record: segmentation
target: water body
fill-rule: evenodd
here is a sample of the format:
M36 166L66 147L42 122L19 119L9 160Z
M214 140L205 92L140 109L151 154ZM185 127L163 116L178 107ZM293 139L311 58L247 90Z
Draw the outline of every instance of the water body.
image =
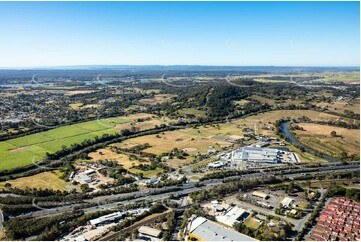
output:
M295 136L288 130L289 122L283 122L281 123L280 124L280 132L285 136L287 141L299 147L301 147L307 152L314 154L318 153L317 157L318 156L332 162L339 162L340 160L336 158L324 154L320 154L320 153L315 151L299 142Z

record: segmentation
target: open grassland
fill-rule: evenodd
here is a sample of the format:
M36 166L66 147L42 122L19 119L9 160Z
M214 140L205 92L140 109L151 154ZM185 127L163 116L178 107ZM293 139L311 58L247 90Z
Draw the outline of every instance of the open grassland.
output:
M157 168L153 170L149 170L145 171L139 169L133 168L129 169L130 172L138 174L142 174L142 177L147 178L151 178L157 176L158 173L162 173L164 170L158 167Z
M289 118L296 119L305 116L315 121L322 121L324 122L342 120L349 121L353 119L345 119L335 115L320 112L309 110L276 110L278 111L273 111L255 115L240 120L232 123L237 123L244 127L252 128L259 133L270 136L275 136L276 138L275 131L276 127L274 125L275 121L284 118L284 119ZM302 163L303 162L324 162L327 161L323 159L307 152L302 151L296 147L286 142L288 149L297 153ZM270 129L266 129L267 125Z
M342 82L353 83L360 82L360 72L358 71L355 71L351 72L327 72L322 74L323 78L314 80L312 81L318 82L316 81L323 82Z
M130 159L130 157L126 154L118 154L112 151L108 148L104 148L106 149L100 149L95 152L88 153L90 158L91 156L91 160L87 162L94 162L98 160L104 160L106 159L111 160L115 160L122 166L126 169L133 173L138 174L142 173L144 178L150 178L155 175L159 172L163 172L163 169L159 168L154 169L156 170L152 170L144 171L133 167L142 164L150 164L150 162L142 162L138 160L134 159Z
M71 107L69 108L76 109L80 109L83 104L81 103L72 103L68 105Z
M291 79L290 77L290 80L281 80L273 79L275 80L271 79L255 79L253 80L257 82L268 83L294 83Z
M341 186L347 188L360 188L360 184L358 179L351 179L347 180L341 179L342 180L335 179L331 179L329 180L314 180L298 182L298 184L302 187L308 187L312 189L319 189L319 188L323 189L334 186Z
M153 116L148 114L137 114L114 118L101 119L57 128L47 131L22 137L0 142L0 170L12 169L18 167L25 166L37 162L44 158L46 153L53 153L61 149L64 145L68 147L73 144L80 143L87 139L93 139L97 136L100 137L104 134L113 134L120 131L123 128L118 126L120 125L132 122L137 124L136 119Z
M300 118L304 116L309 118L314 121L325 121L323 122L340 120L340 117L335 115L319 112L311 110L276 110L278 111L273 111L250 116L246 118L237 120L232 122L233 125L237 125L241 127L246 127L254 129L258 133L259 133L271 136L274 135L275 128L274 124L277 120L284 119L295 119Z
M160 154L171 151L174 148L184 149L190 154L195 154L199 152L206 152L209 146L229 145L230 143L221 140L217 140L215 136L224 137L229 137L236 132L242 135L241 130L229 124L222 124L219 129L215 127L208 125L205 127L193 128L189 128L180 130L172 131L168 131L158 135L151 135L139 137L131 139L125 141L120 144L121 147L131 147L140 144L148 143L152 146L144 151L156 154Z
M128 155L124 154L118 154L112 151L108 148L106 149L100 149L95 152L93 152L89 153L89 157L91 157L91 161L103 160L107 159L110 160L114 160L118 161L118 164L122 165L125 169L129 169L135 165L146 164L150 164L150 162L141 162L137 160L131 160Z
M175 158L167 160L167 164L173 167L177 167L186 164L195 158L191 157L199 152L206 153L210 146L213 146L218 149L232 145L232 143L223 141L222 138L227 138L237 133L242 138L242 131L233 124L221 124L219 127L210 125L173 131L169 131L156 135L149 135L130 139L118 144L119 147L125 147L129 148L141 144L149 143L151 147L144 150L144 151L158 155L169 152L174 148L182 149L190 155L185 159L179 159Z
M197 128L190 128L179 130L169 131L156 135L149 135L130 139L118 144L116 146L127 148L142 144L149 143L151 147L143 151L159 155L163 153L170 152L173 148L184 149L190 156L183 160L174 159L167 160L167 164L173 167L181 166L193 160L192 156L199 152L206 153L210 146L214 146L217 150L223 147L228 147L233 144L222 140L228 138L238 139L243 137L242 129L246 127L255 130L257 134L261 133L270 136L275 136L275 131L274 122L282 118L297 118L306 116L313 120L325 121L338 120L339 116L314 111L304 110L278 110L264 113L237 120L231 122L214 125L201 126ZM305 162L314 160L323 161L322 159L318 158L311 154L305 152L301 152L296 148L290 145L289 149L299 153L300 159Z
M81 109L92 108L97 108L101 105L97 104L89 104L81 106Z
M256 100L262 103L265 103L270 105L274 105L276 102L276 100L267 98L261 96L255 95L253 95L248 98L246 99L251 99Z
M65 181L59 178L55 171L51 172L45 172L31 176L19 178L9 181L0 183L0 188L4 187L5 183L10 183L12 187L15 187L21 189L25 189L26 187L33 188L43 189L62 190L60 191L68 190L70 190L66 187L72 183L66 182Z
M96 91L94 90L70 90L72 91L68 91L67 90L66 95L74 95L83 94L92 93ZM63 86L62 89L64 88Z
M177 95L169 94L157 94L152 98L148 98L139 100L140 103L150 105L154 105L158 103L163 103L172 100L172 98L176 96Z
M299 124L305 131L296 130L295 133L300 142L309 147L320 152L336 157L340 157L341 152L346 152L349 156L352 154L359 156L360 142L360 130L352 129L347 129L338 127L323 125L308 123ZM335 131L337 135L336 137L332 137L330 133L333 131Z
M244 99L243 100L235 101L234 100L234 104L242 106L248 103L249 103L249 101Z
M155 126L159 126L162 124L169 123L167 122L171 120L166 120L158 117L154 115L143 113L139 113L141 114L135 114L127 116L128 119L132 120L132 122L125 123L116 125L115 130L119 130L130 129L134 128L140 131L155 128ZM143 119L144 120L139 120L139 119Z
M200 110L198 110L194 108L187 108L179 110L179 113L187 115L193 115L197 117L206 117L206 111Z
M248 75L247 78L254 78L255 81L264 82L292 82L292 77L294 81L300 78L307 78L311 77L316 78L310 81L315 82L340 82L355 83L360 81L360 72L358 71L353 71L351 72L331 72L315 73L311 74L309 73L305 74L299 73L301 74L283 75L278 74L256 75ZM280 79L276 79L279 77L289 77L289 80ZM238 78L245 78L242 76L238 76ZM237 75L232 78L237 78ZM275 80L273 80L269 78L273 78Z
M256 221L252 216L249 216L244 222L243 224L247 227L253 229L257 229L259 227L260 223L261 222Z
M249 99L257 100L258 101L264 104L268 104L272 106L281 105L285 106L286 105L292 105L290 104L297 105L301 105L303 104L303 100L297 99L299 100L294 100L290 99L286 100L279 100L271 99L264 97L256 95L252 95Z
M337 113L344 114L344 111L347 110L351 111L355 113L360 113L360 99L358 98L353 100L350 102L344 102L346 101L335 102L330 103L322 102L316 103L314 104L320 107L327 107L329 111L331 111Z
M7 170L31 164L39 161L44 158L47 152L52 153L61 149L63 145L68 147L72 144L79 143L87 139L94 139L94 137L118 132L123 129L135 127L140 130L152 128L157 125L171 121L172 120L163 120L150 114L134 114L134 115L96 120L62 127L39 133L25 136L0 142L0 170ZM260 114L218 125L210 125L173 131L169 131L158 135L149 135L127 140L118 145L122 147L131 147L140 144L148 143L152 146L144 151L159 155L165 152L169 152L174 148L185 149L188 154L193 155L199 152L205 153L211 145L219 149L233 145L223 140L225 138L232 138L237 139L243 137L242 129L245 127L255 129L256 133L260 133L273 136L275 127L272 124L277 120L283 118L296 118L304 116L316 121L333 121L341 119L338 116L314 111L304 110L280 110ZM193 158L189 155L187 159L181 160L175 159L169 160L169 164L174 167L190 162Z
M276 110L278 111L273 111L259 114L248 117L244 120L248 121L252 121L256 123L265 123L272 122L272 123L282 118L287 118L296 119L304 116L309 118L314 121L322 121L326 122L331 121L335 121L340 120L339 116L321 112L319 112L311 110ZM351 119L345 119L347 121Z

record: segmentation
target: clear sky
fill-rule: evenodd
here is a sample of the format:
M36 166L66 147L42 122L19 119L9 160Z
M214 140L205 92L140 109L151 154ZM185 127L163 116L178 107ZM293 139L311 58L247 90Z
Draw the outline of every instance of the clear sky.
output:
M360 52L360 9L359 2L0 2L0 67L58 66L63 65L104 65L108 64L145 65L159 64L164 65L247 65L328 66L359 66Z

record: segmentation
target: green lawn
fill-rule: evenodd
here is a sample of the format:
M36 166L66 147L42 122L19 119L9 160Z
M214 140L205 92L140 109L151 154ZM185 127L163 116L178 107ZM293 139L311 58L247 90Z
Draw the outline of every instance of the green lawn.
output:
M94 139L95 136L101 136L104 134L113 134L117 132L113 129L117 124L121 124L129 122L129 120L122 118L109 118L105 119L97 120L56 128L48 131L42 132L0 142L0 170L7 170L31 164L31 163L39 161L45 157L46 152L53 153L61 149L63 145L69 147L71 144L80 143L87 139Z
M249 217L245 220L243 224L249 228L256 229L259 227L260 223L254 220L253 217L249 216L251 217Z
M130 168L129 171L135 173L143 173L143 177L148 178L150 178L157 175L158 172L162 172L165 171L161 168L157 167L155 170L151 170L145 171L138 169L134 168Z

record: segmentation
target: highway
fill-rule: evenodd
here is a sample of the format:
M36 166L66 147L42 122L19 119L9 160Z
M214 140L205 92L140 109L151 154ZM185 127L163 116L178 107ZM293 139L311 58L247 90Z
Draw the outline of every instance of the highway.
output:
M144 200L150 201L154 201L166 199L172 194L177 196L187 195L195 191L207 189L213 186L221 184L225 181L239 178L250 179L258 179L262 177L268 177L272 176L288 178L293 179L291 178L301 177L310 174L321 174L340 171L344 172L355 171L360 171L360 163L355 164L353 162L352 164L336 166L328 166L316 168L303 168L303 173L285 174L275 174L278 173L274 171L268 172L247 174L229 177L222 179L215 179L204 181L205 186L197 187L195 182L191 182L179 187L175 186L156 189L139 191L129 194L119 194L104 196L86 200L82 203L57 207L48 209L44 209L17 216L20 217L47 216L69 211L77 206L84 205L89 206L81 209L85 212L93 212L103 210L112 209L116 210L118 205L125 205ZM164 192L166 193L152 195L151 193L155 191L160 192L171 188L177 188L181 189L178 191ZM134 196L133 198L125 199L129 196ZM124 199L122 202L118 200Z
M2 210L0 208L0 233L2 231L3 227L4 218Z

